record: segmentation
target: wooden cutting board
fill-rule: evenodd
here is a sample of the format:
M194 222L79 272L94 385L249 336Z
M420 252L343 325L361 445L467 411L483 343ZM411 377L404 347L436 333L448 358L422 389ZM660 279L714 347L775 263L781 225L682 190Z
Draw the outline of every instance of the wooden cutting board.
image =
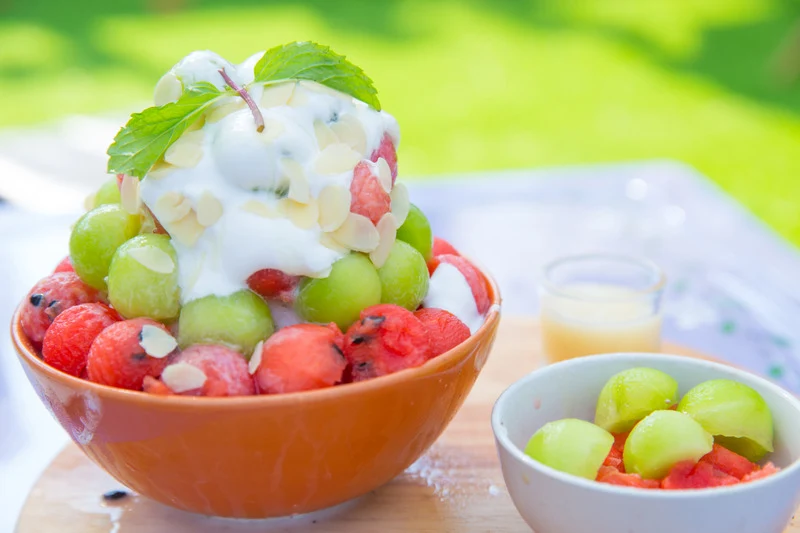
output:
M497 459L489 420L493 402L510 383L544 363L539 347L538 327L533 319L505 318L501 324L495 347L471 394L442 437L419 461L388 485L361 498L333 509L299 517L259 521L244 521L209 518L172 509L133 494L104 505L102 494L123 487L82 455L76 446L70 445L55 459L35 485L20 515L16 533L189 533L302 531L341 533L392 533L407 532L510 533L530 531L515 509L505 488ZM663 351L704 358L711 357L677 346L667 346ZM784 533L800 533L800 525L793 522Z

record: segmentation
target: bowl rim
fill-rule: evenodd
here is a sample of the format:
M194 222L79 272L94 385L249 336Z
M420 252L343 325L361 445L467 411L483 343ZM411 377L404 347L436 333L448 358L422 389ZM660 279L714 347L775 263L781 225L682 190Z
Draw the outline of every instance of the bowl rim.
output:
M20 314L24 300L17 306L11 321L11 333L12 343L23 365L31 366L49 378L71 389L85 390L102 396L124 401L157 405L161 407L190 408L195 409L205 407L230 408L260 408L288 404L305 404L361 394L444 371L458 364L472 350L465 350L466 346L484 337L497 326L501 315L502 297L496 281L482 267L477 267L486 279L490 290L491 306L481 326L464 341L451 349L427 361L422 365L364 381L305 391L277 394L219 397L214 397L148 394L144 392L124 389L96 383L67 374L45 363L22 330L20 319Z
M746 382L755 382L771 391L795 411L800 419L800 399L776 384L756 374L727 364L689 357L664 353L625 352L594 355L563 361L542 367L517 380L503 391L494 404L491 416L491 424L497 445L505 450L516 460L544 475L569 485L613 495L652 499L714 498L745 491L758 490L770 483L777 483L784 478L797 475L800 468L800 457L777 473L751 482L707 489L645 490L640 488L619 486L587 479L560 471L545 465L529 457L512 442L501 421L502 414L511 401L509 398L518 390L529 386L532 381L541 379L551 372L585 364L589 361L600 363L626 357L635 365L645 364L649 361L677 361L685 365L729 372Z

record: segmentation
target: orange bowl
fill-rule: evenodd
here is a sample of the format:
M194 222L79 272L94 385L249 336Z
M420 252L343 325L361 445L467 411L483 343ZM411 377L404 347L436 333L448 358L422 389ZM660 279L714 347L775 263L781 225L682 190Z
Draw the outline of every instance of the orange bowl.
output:
M107 387L67 375L45 364L22 332L18 310L12 321L12 338L27 377L43 402L85 454L113 477L136 492L170 506L201 514L240 518L277 517L323 509L356 498L390 481L420 457L444 430L469 393L488 356L498 328L500 296L496 284L489 277L494 305L482 327L464 343L416 368L362 382L306 392L277 395L224 398L165 397Z

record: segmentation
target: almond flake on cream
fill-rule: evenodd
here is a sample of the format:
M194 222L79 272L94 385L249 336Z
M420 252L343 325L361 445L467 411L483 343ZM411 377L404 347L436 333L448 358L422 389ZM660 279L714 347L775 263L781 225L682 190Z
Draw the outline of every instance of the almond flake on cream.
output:
M352 170L361 159L361 155L345 144L341 142L329 145L320 152L315 163L315 169L319 174L328 175L338 174Z
M211 226L219 220L223 213L223 208L222 204L214 195L207 191L205 191L200 197L197 202L196 209L196 214L198 223L205 227Z
M395 217L390 213L386 213L380 220L376 226L380 239L378 246L369 255L376 268L382 267L388 258L396 240L396 234L398 226Z
M399 228L404 223L408 215L410 207L410 200L408 190L404 184L399 182L394 185L390 195L391 201L391 212L395 217Z
M345 221L340 228L330 234L333 239L340 244L352 250L363 252L371 252L378 246L380 238L378 231L371 221L366 217L353 213L349 213Z

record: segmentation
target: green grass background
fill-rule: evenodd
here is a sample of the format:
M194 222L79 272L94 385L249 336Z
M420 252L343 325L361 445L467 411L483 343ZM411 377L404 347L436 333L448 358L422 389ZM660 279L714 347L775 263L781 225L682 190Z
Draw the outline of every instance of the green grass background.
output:
M400 121L403 139L400 151L402 173L414 175L670 157L686 162L706 174L793 242L800 244L800 87L789 80L792 69L800 69L800 53L780 68L777 60L793 30L800 33L800 3L795 0L570 0L543 2L508 0L263 1L155 0L0 0L0 127L31 124L73 113L89 113L128 108L149 98L156 79L187 52L207 47L236 62L256 51L293 40L314 40L328 44L364 68L375 80L384 107Z

